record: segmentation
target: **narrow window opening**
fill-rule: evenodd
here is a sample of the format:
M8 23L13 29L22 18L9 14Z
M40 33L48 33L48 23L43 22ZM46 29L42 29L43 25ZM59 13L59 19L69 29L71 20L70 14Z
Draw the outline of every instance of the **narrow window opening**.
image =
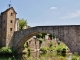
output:
M10 31L12 31L12 28L10 28Z
M12 23L12 20L10 20L10 23Z
M3 30L5 31L5 27Z
M4 22L5 24L5 19Z
M11 13L11 16L13 16L13 13Z

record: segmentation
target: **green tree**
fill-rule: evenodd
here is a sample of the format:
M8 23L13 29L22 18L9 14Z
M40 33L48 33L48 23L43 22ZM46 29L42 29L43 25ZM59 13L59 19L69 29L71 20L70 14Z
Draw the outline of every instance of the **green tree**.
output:
M27 20L26 20L22 18L22 19L19 20L19 30L23 30L24 26L27 26Z

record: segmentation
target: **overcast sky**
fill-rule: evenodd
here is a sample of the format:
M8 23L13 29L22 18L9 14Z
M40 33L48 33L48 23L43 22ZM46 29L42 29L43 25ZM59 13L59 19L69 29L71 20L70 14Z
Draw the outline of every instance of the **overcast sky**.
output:
M35 26L50 25L80 25L80 0L12 0L11 3L17 13L17 18L22 18L27 19L29 27L30 26ZM0 0L0 12L2 12L8 8L8 3L9 5L10 0Z

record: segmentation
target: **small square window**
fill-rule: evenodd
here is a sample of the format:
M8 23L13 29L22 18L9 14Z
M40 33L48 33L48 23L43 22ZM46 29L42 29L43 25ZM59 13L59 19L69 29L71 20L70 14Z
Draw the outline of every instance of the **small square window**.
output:
M12 23L12 20L10 20L10 23Z
M12 28L10 28L10 31L12 31Z

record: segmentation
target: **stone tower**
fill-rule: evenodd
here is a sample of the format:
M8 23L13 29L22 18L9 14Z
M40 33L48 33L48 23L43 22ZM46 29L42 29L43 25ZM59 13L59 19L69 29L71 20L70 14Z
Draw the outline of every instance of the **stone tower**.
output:
M15 31L17 31L16 26L17 28L16 21L16 14L17 14L14 9L13 7L9 7L8 9L3 12L1 12L0 17L0 46L11 46L12 44L11 40L12 40L14 32Z

